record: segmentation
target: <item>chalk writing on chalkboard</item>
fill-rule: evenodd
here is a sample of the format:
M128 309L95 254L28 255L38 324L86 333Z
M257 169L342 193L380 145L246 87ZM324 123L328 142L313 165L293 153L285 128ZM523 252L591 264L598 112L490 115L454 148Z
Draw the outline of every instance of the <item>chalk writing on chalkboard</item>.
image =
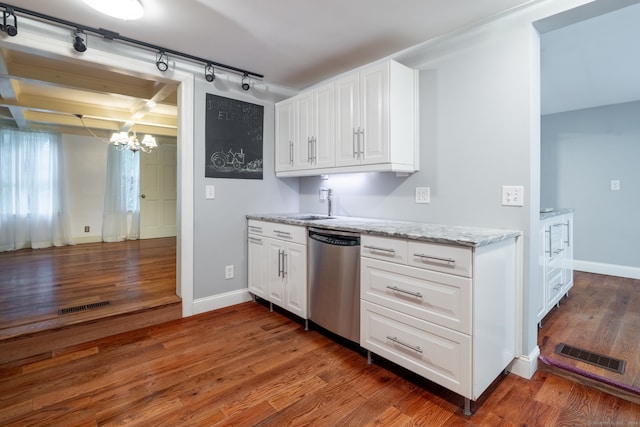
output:
M205 177L249 179L263 179L263 132L264 110L263 106L211 94L206 94L205 163Z

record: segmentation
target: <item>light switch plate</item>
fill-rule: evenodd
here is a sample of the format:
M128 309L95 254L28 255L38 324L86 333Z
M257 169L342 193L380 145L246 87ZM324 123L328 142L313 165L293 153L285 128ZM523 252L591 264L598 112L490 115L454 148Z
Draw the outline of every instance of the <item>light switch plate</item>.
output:
M228 265L226 266L225 267L225 279L232 279L234 276L234 266L232 265Z
M206 199L215 199L215 186L213 185L206 185Z
M521 207L524 206L524 188L521 186L502 186L502 206L517 206Z
M620 189L620 180L616 180L618 179L614 180L611 180L610 183L610 187L611 191L619 191Z

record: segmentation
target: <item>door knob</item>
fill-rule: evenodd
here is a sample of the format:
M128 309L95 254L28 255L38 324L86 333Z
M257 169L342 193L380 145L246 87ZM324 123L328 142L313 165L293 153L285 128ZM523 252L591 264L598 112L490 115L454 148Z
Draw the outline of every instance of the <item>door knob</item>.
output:
M141 196L140 197L144 199L145 197L146 199L146 195L145 194L141 194Z

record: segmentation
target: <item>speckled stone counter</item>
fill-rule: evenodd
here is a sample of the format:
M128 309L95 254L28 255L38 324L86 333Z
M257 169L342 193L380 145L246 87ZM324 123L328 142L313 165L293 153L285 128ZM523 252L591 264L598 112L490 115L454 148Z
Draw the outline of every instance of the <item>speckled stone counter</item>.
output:
M473 227L453 226L404 221L336 216L330 218L322 215L293 213L283 214L257 214L247 215L247 219L259 220L305 226L355 232L389 237L400 238L471 247L477 247L520 236L522 232L515 230L479 228ZM322 219L307 219L306 216L314 216Z
M558 216L575 212L574 211L574 209L570 208L554 208L552 211L548 212L541 212L540 215L540 220L543 220L557 216Z

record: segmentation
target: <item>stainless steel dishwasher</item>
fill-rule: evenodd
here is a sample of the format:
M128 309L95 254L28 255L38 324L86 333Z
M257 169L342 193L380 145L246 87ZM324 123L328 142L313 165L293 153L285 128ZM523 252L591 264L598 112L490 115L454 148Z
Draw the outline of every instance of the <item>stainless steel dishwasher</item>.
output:
M314 228L309 228L308 241L309 261L308 265L309 301L309 319L316 324L329 331L354 342L359 343L360 337L360 235L356 233Z

